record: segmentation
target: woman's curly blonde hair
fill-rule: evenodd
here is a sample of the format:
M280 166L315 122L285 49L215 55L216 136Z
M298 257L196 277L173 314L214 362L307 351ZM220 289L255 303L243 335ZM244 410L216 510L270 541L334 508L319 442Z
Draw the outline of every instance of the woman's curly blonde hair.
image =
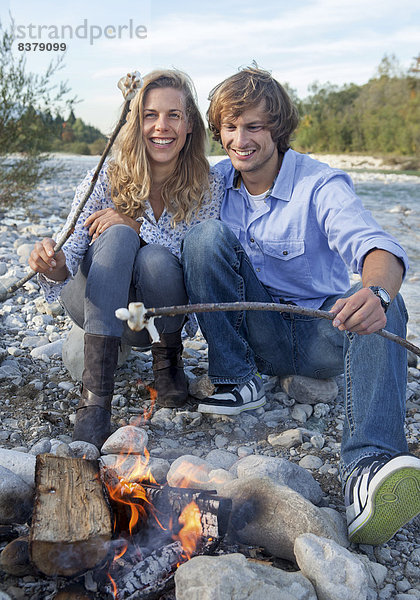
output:
M113 156L109 163L108 174L110 182L112 199L118 211L133 218L139 218L144 212L151 189L151 170L142 135L144 102L148 90L159 88L172 88L183 92L185 100L186 117L191 130L187 135L185 144L179 155L174 171L163 185L161 192L165 207L171 217L172 226L183 220L189 222L194 214L201 206L205 192L209 189L209 165L205 155L206 143L206 135L204 123L197 106L195 90L191 80L185 73L175 70L156 70L145 76L143 86L132 101L127 120L114 146Z

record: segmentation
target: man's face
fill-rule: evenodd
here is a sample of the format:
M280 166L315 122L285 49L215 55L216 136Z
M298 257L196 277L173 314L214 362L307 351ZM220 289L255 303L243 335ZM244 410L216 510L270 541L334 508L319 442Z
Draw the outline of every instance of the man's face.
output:
M277 166L278 162L278 151L267 126L265 104L263 100L259 105L244 111L239 117L235 118L227 113L222 115L220 134L222 143L234 167L242 173L262 172Z

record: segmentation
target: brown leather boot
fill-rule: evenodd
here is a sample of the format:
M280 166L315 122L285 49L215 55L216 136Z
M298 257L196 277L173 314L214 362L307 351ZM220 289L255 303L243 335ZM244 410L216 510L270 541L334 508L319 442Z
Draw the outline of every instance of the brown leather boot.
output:
M94 445L99 449L110 434L111 403L114 389L114 376L117 364L120 338L84 333L84 369L82 377L82 393L77 410L73 436L73 441L85 441Z
M181 330L172 334L164 333L160 335L161 341L153 344L151 349L153 360L153 368L155 383L154 383L157 394L156 403L161 407L180 408L185 404L188 398L188 391L187 384L183 368L182 353L183 348L181 340Z

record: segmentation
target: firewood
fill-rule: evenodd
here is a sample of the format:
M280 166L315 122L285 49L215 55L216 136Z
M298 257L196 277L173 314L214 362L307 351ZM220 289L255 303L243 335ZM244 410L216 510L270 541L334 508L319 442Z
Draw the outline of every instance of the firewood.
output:
M37 457L35 476L35 501L29 541L30 556L32 561L40 571L47 575L71 576L91 569L103 562L108 556L110 541L112 537L112 525L111 512L104 495L97 462L88 460L43 454Z
M189 503L195 502L200 512L200 520L203 538L216 538L221 537L226 533L230 516L232 503L229 499L217 497L214 492L184 488L173 488L166 485L154 485L143 483L148 503L131 496L131 502L135 505L141 505L144 509L149 534L153 534L152 530L161 527L166 530L178 533L177 526L179 516ZM110 502L116 521L116 531L128 531L128 523L130 519L131 511L129 506L117 503L110 498ZM115 488L119 483L117 472L112 468L107 468L100 471L106 487ZM145 528L145 521L140 519L138 526L130 533L134 534ZM159 523L154 521L153 514L158 516Z

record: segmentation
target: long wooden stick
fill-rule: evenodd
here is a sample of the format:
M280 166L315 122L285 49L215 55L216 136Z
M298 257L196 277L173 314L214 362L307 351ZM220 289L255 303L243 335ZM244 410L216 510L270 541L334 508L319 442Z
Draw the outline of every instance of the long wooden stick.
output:
M69 238L83 210L95 187L100 171L119 132L125 123L129 110L131 99L127 99L124 103L121 116L112 134L109 139L94 173L91 183L85 195L79 204L73 218L66 229L63 233L59 241L54 248L54 253L58 252ZM0 293L0 303L11 297L15 292L36 275L36 272L31 269L27 274L4 291Z
M156 308L147 308L144 315L145 319L153 317L172 316L182 314L186 314L206 312L233 311L251 310L264 311L274 311L298 314L318 318L322 318L330 320L334 320L334 315L327 311L310 309L294 305L273 303L255 302L235 302L233 303L218 303L196 304ZM408 341L386 330L381 329L375 333L406 348L418 356L420 356L420 348Z

